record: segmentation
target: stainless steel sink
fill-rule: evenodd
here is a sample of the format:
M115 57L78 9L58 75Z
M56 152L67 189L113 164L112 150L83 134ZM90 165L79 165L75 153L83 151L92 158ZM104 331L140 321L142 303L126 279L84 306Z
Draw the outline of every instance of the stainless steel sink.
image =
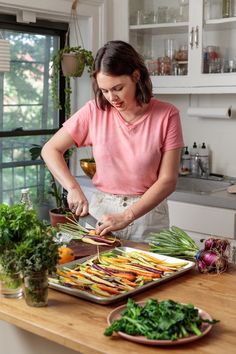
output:
M223 181L207 179L196 178L192 177L186 177L188 176L184 177L179 177L178 180L176 188L177 191L186 192L196 193L201 194L208 194L219 191L224 190L226 190L232 183L228 181Z

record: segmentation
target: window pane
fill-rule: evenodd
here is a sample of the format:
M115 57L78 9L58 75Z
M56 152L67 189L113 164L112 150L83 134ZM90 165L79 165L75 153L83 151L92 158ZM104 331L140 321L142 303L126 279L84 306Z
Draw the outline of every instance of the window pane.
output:
M41 158L34 160L31 159L30 149L34 144L38 144L41 147L49 138L49 136L33 136L29 137L14 137L2 138L0 142L0 203L12 203L20 201L21 189L28 187L30 190L30 197L35 205L43 204L48 202L50 198L49 192L50 188L50 175Z
M42 206L49 203L53 206L49 192L51 187L51 181L50 174L43 161L40 157L36 160L32 160L30 150L33 144L37 144L41 147L50 137L42 131L41 135L30 136L31 130L36 130L40 135L40 130L59 129L59 113L52 99L52 56L60 49L60 37L62 41L69 24L43 22L41 29L38 22L37 25L17 24L13 16L9 21L9 26L4 17L3 29L0 22L0 33L2 38L10 41L11 59L10 72L0 73L0 203L12 204L20 201L21 189L30 188L30 197L35 207ZM18 135L22 129L28 131L28 135L13 137L5 135L12 131L19 131Z
M18 128L22 128L26 130L45 129L50 129L57 128L59 124L58 111L55 107L52 100L51 89L51 77L52 57L54 52L58 50L59 46L59 38L55 36L29 33L23 33L15 31L10 31L4 30L4 38L10 41L11 45L11 68L10 72L4 74L3 91L1 95L3 96L3 115L0 130L6 131Z

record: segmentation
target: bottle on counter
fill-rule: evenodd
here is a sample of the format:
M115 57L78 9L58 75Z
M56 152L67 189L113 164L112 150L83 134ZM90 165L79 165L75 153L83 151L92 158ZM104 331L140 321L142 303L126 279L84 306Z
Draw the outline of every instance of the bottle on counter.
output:
M222 16L223 18L227 18L232 16L232 0L222 0Z
M198 147L196 142L195 141L190 151L190 160L191 174L194 176L198 176L199 174L199 166L198 162L199 156L199 152Z
M208 176L209 174L209 149L207 148L205 143L203 142L200 149L199 150L199 157L201 162L202 170L203 168L202 175L204 176Z
M183 175L191 174L190 173L191 171L190 156L187 145L185 148L184 146L184 150L182 155L181 158L180 174Z
M25 204L28 210L33 209L33 207L30 197L30 193L29 188L25 188L21 190L21 197L20 202L21 204Z

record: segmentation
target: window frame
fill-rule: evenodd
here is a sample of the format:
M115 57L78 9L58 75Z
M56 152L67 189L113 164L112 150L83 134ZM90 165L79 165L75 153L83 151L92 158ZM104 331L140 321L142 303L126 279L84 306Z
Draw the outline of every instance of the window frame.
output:
M60 22L45 20L39 20L35 23L18 23L16 20L16 16L10 15L6 15L0 14L0 30L14 30L20 32L32 33L46 35L55 35L59 37L59 49L63 48L65 44L66 33L68 30L69 23L65 22ZM6 131L0 130L0 138L6 138L18 137L47 136L49 137L55 133L62 125L65 120L65 113L63 108L62 110L58 110L58 124L56 128L50 129L43 129L27 130L19 128L14 129ZM16 162L1 163L2 168L11 168L31 166L38 165L44 165L44 162L41 160L30 160L28 161L24 161L24 163L15 161ZM60 72L59 83L59 89L60 101L64 103L65 97L64 89L65 87L65 80L64 76ZM0 173L0 185L2 185L2 176ZM2 200L2 196L0 194L0 201ZM0 97L2 101L3 105L3 97ZM64 107L64 104L61 105Z
M65 45L66 32L67 32L69 24L66 22L57 22L45 20L38 20L34 23L25 24L16 22L16 17L11 15L4 15L0 14L0 29L13 30L25 32L38 33L40 28L40 34L48 34L55 35L59 36L60 40L60 49L62 49ZM40 129L30 130L18 129L7 131L0 131L0 138L5 137L33 136L36 135L51 135L55 133L62 125L65 120L65 112L63 108L65 104L62 104L62 108L59 112L59 122L58 129ZM64 91L65 85L65 78L60 71L59 83L59 87L60 101L63 103L65 100L65 95Z

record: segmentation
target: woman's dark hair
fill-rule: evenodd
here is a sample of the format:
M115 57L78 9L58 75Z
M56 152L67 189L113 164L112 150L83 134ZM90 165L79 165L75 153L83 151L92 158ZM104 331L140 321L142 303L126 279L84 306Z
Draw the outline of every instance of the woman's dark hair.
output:
M129 44L123 41L117 40L107 42L102 48L100 48L97 52L93 66L92 78L93 82L93 89L97 106L102 109L105 110L106 107L110 107L110 104L103 95L102 91L99 89L96 78L98 73L101 72L114 76L118 76L125 75L131 76L136 69L140 72L140 78L136 85L136 99L139 105L149 102L152 96L152 85L151 80L143 59L141 55Z

